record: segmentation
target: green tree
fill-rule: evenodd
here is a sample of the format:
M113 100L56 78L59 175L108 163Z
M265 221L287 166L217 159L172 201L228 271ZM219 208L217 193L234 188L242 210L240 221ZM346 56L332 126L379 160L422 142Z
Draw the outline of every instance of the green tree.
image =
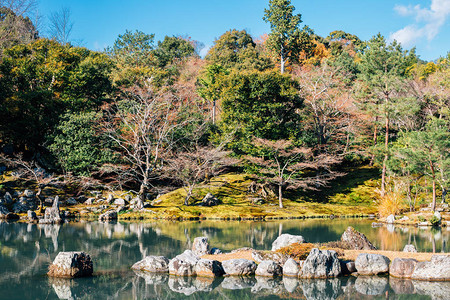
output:
M302 34L301 30L299 29L299 25L302 21L301 18L301 14L294 14L295 7L292 5L290 0L269 0L269 9L265 9L265 14L263 20L270 23L271 28L271 32L267 41L267 46L275 52L276 52L280 59L281 69L281 73L284 73L286 62L292 57L294 57L302 50L299 46L299 40L301 40Z
M222 66L229 69L234 68L241 70L246 70L253 69L262 71L271 67L272 65L269 59L264 57L258 50L257 46L250 35L244 30L239 31L239 30L234 29L226 32L215 41L213 46L209 51L205 59L211 64L221 65Z
M400 45L395 41L388 45L384 37L379 34L371 39L364 50L364 54L359 65L361 71L360 75L367 88L365 91L367 100L372 101L375 111L375 122L377 122L380 112L385 121L384 127L385 131L384 146L384 157L383 161L381 191L383 196L385 192L386 178L386 164L389 157L389 142L391 119L391 113L394 100L402 98L402 91L406 87L404 79L407 75L407 70L418 59L415 55L414 49L410 51L403 51ZM375 129L374 139L375 143L377 139L377 132Z
M155 51L155 55L158 62L159 67L164 67L175 62L191 56L195 55L195 50L193 44L189 41L179 37L172 37L166 36L163 41L158 42L158 46Z

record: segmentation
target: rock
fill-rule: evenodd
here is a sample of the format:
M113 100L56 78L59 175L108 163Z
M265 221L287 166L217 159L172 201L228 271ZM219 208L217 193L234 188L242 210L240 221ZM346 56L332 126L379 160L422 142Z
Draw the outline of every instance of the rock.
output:
M392 214L390 215L386 218L386 223L391 224L393 224L395 221L395 216Z
M59 252L52 264L50 266L47 275L53 277L59 277L70 278L91 276L93 273L93 264L89 255L83 252Z
M65 204L69 206L73 205L77 205L78 204L77 200L72 197L70 198L68 198L65 202Z
M58 224L63 222L63 221L60 214L59 205L59 198L60 197L56 196L51 207L46 208L44 215L44 219L39 220L39 223L44 224Z
M99 216L99 221L104 221L115 220L119 217L117 217L117 212L115 210L111 210L104 213Z
M290 293L292 293L297 289L299 282L300 281L296 278L287 276L283 276L283 282L285 289Z
M418 261L414 259L400 258L395 258L392 262L389 268L389 274L394 277L403 278L409 278L411 277L418 262Z
M125 198L124 196L126 202L129 203L130 203L133 197L131 196L133 195L128 194L126 196L125 194Z
M162 256L147 256L142 260L138 262L135 263L131 268L134 270L144 271L154 273L168 273L169 269L169 261L166 257Z
M209 247L208 238L206 237L196 237L193 242L192 251L195 255L200 256L207 255L205 254L210 254Z
M285 263L283 266L283 275L285 276L289 276L298 277L300 270L300 266L294 259L290 258L285 262Z
M222 261L222 265L224 270L227 275L242 276L254 275L257 267L256 263L253 261L245 259L233 259L229 260Z
M282 265L289 259L288 255L276 252L271 252L254 250L252 252L252 256L253 260L259 263L266 260L271 260L276 262L281 265Z
M418 225L420 227L424 227L432 225L428 222L426 221L424 222L419 222Z
M303 236L287 234L281 234L272 244L272 251L275 251L284 247L286 247L294 243L303 243L305 242L305 238L304 240Z
M352 249L357 250L376 250L376 246L375 248L372 243L369 241L365 235L357 231L352 227L348 227L341 237L341 241L345 242L350 245Z
M228 276L230 277L225 277L222 283L221 282L221 287L225 289L234 290L245 289L250 288L254 286L256 282L256 278L252 277Z
M210 251L210 254L213 255L222 254L222 251L218 248L213 247Z
M389 272L389 267L390 261L388 257L378 254L371 254L363 253L358 255L355 261L355 266L359 274L364 275L375 275Z
M6 218L6 214L7 215L10 213L8 209L4 205L0 204L0 218Z
M421 262L417 264L411 277L413 279L421 280L438 281L450 281L450 255L433 255L430 262Z
M415 246L411 244L407 244L409 245L405 245L405 248L404 246L403 252L408 252L417 253L417 250Z
M338 298L341 292L341 284L342 284L340 280L336 278L332 279L327 279L301 280L300 282L303 292L305 299L312 300L334 300Z
M143 271L135 270L133 270L135 274L139 277L144 279L146 285L160 285L167 284L169 277L169 275L164 273L151 273Z
M118 198L114 200L113 204L116 205L122 205L122 206L127 204L125 200L121 198Z
M265 260L260 263L257 267L256 272L255 270L255 275L260 276L270 277L274 277L282 275L283 271L282 267L277 263L271 260Z
M359 276L356 280L355 284L355 288L358 293L365 295L379 295L383 294L388 290L389 286L387 277L372 276L368 277L364 276Z
M198 291L194 284L194 280L193 278L185 277L187 278L181 277L169 277L168 282L168 286L171 291L189 296L193 294Z
M28 189L26 189L25 191L24 189L23 195L28 198L30 198L34 197L34 192Z
M108 194L107 198L106 200L108 204L112 204L114 202L114 198L115 199L113 194Z
M204 259L200 259L196 264L194 268L194 272L197 276L214 277L218 277L222 276L226 273L225 272L220 261L214 260Z
M441 213L438 211L436 211L435 210L434 215L439 221L439 223L442 219Z
M300 277L303 278L323 278L336 277L341 274L341 268L339 260L336 252L332 250L326 250L322 251L314 247L309 254L301 270Z
M415 293L419 295L425 295L429 297L433 300L447 300L449 299L450 291L450 282L431 282L417 281L413 281L414 289L415 289Z
M271 293L269 294L275 295L280 294L283 290L283 285L281 279L276 277L275 278L271 277L257 276L256 279L256 284L251 288L251 292L259 294L260 293L264 291L262 290L267 290L266 292Z
M355 272L357 272L354 261L341 261L341 270L342 274L347 275L351 274Z
M119 206L116 210L117 213L119 213L127 210L128 209L124 206Z
M195 274L195 269L194 271L195 266L200 259L197 255L196 255L190 250L185 250L183 253L177 256L171 260L169 262L169 274L173 275L182 276L194 276Z
M36 213L34 211L30 210L28 211L27 212L27 217L29 221L34 221L38 219Z
M25 213L32 208L30 206L26 201L27 200L19 200L13 204L12 211L13 212L17 214L18 213Z
M222 202L213 195L210 193L208 193L202 200L201 204L202 206L206 206L210 207L212 206L216 206L222 203Z
M6 192L3 198L4 200L4 204L6 204L7 205L12 203L13 201L13 199L10 193L8 192Z
M83 203L86 205L93 205L95 200L95 198L89 198Z

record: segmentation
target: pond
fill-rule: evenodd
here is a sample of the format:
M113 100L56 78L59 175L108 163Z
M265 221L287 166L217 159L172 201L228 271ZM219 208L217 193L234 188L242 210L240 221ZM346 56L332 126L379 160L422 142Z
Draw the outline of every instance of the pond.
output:
M381 250L402 250L405 244L413 243L420 252L450 252L447 245L450 238L450 228L437 229L409 227L405 228L387 227L371 228L372 220L350 219L316 219L311 220L291 220L275 222L227 222L223 221L181 222L156 221L152 223L115 223L79 222L60 225L42 225L0 222L0 299L206 299L252 299L256 298L273 299L284 298L317 299L383 299L394 296L398 299L443 299L450 294L450 282L438 282L434 283L392 279L388 277L346 277L329 280L301 280L286 278L270 279L254 278L222 278L217 280L196 278L182 278L135 273L130 270L130 266L147 255L161 255L171 258L191 247L193 239L198 236L209 236L210 246L220 248L224 252L243 247L258 249L270 249L273 242L280 233L301 234L309 242L324 242L338 240L348 225L363 233ZM71 280L51 279L45 275L49 265L60 251L86 251L94 259L95 277Z

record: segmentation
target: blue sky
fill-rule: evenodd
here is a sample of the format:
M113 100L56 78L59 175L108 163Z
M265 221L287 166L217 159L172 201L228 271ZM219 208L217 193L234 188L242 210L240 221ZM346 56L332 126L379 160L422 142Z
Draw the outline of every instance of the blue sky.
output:
M112 45L118 34L124 33L126 29L133 30L137 29L147 33L155 33L157 41L163 39L165 35L179 35L188 36L203 43L210 48L214 40L226 31L232 29L245 29L256 38L270 31L269 25L262 20L264 10L268 5L268 0L126 0L39 0L39 15L47 16L53 11L66 7L70 8L74 25L71 39L93 50L102 50L107 46ZM310 26L318 35L325 36L333 30L342 30L357 35L365 41L380 31L388 39L395 38L403 43L404 48L415 46L421 59L432 60L445 55L450 49L450 0L366 0L362 1L336 0L291 0L297 12L302 14L303 24Z

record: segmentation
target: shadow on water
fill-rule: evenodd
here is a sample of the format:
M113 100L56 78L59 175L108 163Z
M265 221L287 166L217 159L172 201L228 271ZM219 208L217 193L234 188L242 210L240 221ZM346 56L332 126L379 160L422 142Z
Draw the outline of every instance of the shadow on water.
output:
M297 220L277 222L188 222L114 223L81 222L58 225L38 225L0 222L0 299L182 299L186 298L199 299L209 298L215 299L291 298L324 299L363 299L371 295L383 299L388 294L406 294L423 299L424 294L438 300L441 295L450 295L449 283L438 283L403 281L385 277L361 277L356 279L351 277L329 280L300 280L289 278L268 279L251 277L247 278L229 277L217 280L197 278L182 278L144 274L136 274L130 271L130 266L147 255L161 255L171 258L192 246L193 239L198 236L208 236L212 246L227 251L241 247L251 247L257 249L270 249L272 241L281 233L302 234L309 242L326 242L338 239L347 226L352 226L365 234L378 248L388 250L402 250L405 244L412 243L421 251L435 252L448 251L447 246L450 235L450 230L444 228L440 230L388 227L372 228L370 220L341 219L333 220ZM96 277L71 280L48 279L45 275L49 265L60 251L81 251L89 253L93 257Z

